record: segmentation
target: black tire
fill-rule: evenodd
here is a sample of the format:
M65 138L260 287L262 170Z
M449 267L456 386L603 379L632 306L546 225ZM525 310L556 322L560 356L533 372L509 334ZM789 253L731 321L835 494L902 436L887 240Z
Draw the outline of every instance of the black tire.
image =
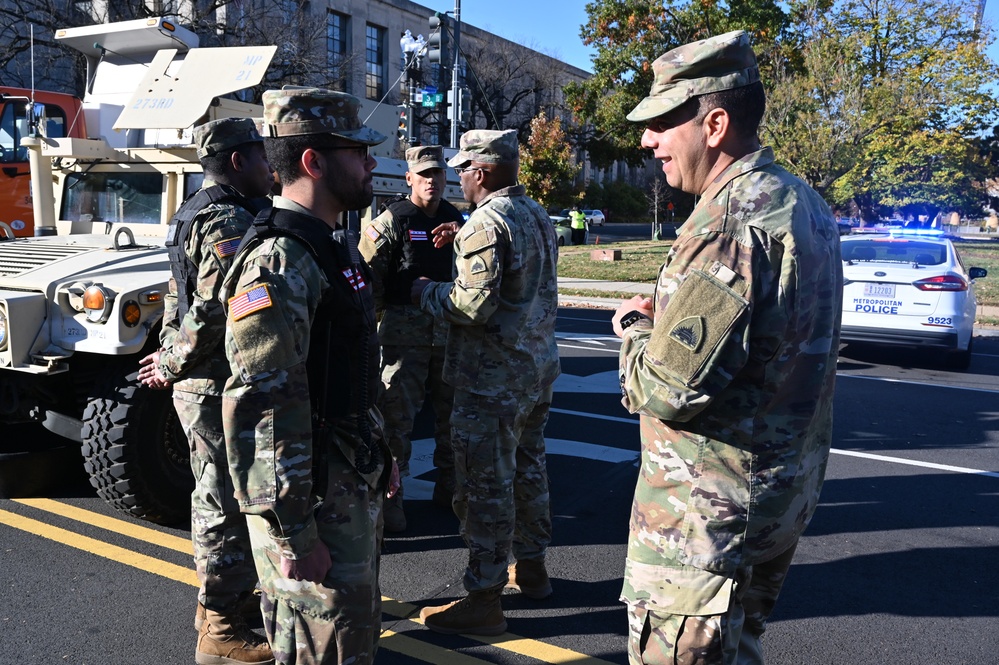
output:
M115 372L100 385L88 401L83 418L84 423L82 451L88 476L98 495L114 507L144 520L165 525L177 525L190 520L191 493L194 485L190 464L188 444L173 407L170 390L153 390L140 386L136 371L126 375L125 371Z
M560 236L559 238L558 236L557 244L559 247L563 247L565 245L565 241L564 237Z
M957 350L948 352L945 358L945 363L948 368L961 371L967 370L970 368L974 336L969 339L968 349L962 350Z

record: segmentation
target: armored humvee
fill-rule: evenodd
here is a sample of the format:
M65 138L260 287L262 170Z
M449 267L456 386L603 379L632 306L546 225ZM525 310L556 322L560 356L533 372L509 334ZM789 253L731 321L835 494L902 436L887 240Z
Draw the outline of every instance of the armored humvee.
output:
M186 196L199 188L203 178L191 141L190 126L213 118L259 115L259 107L220 97L260 82L276 46L198 49L198 37L167 17L60 30L55 38L87 55L89 84L82 105L90 138L24 138L32 171L32 198L36 238L19 238L0 225L0 418L2 424L34 422L81 445L87 474L99 494L111 504L138 517L161 523L176 523L189 517L191 478L187 443L173 412L170 392L145 389L136 382L138 359L156 348L170 268L163 244L169 218Z

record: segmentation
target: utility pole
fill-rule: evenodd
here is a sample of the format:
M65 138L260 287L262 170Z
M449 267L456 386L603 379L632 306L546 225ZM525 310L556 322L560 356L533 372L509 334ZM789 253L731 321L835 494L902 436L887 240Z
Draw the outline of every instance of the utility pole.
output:
M460 9L461 4L460 0L455 0L454 20L453 51L453 60L451 88L453 96L452 118L450 126L451 131L450 136L450 146L457 149L459 142L458 136L459 122L459 115L458 110L460 103L458 99L461 82L460 77L460 30L461 32Z

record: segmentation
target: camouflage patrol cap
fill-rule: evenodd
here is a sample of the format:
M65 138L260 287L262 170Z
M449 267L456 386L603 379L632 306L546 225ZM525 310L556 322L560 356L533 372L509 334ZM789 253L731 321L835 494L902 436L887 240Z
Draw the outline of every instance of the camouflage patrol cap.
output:
M316 88L294 88L266 91L262 97L264 108L264 135L268 137L284 137L317 134L329 134L352 141L368 145L377 145L387 138L380 133L364 125L359 117L360 101L355 97L346 93Z
M193 130L193 141L197 150L197 155L199 159L217 154L236 147L245 143L262 142L262 138L257 129L253 120L249 118L225 118L211 121L197 126Z
M756 58L750 46L748 33L738 30L678 47L657 58L653 63L654 81L649 94L627 115L627 119L634 122L643 122L672 111L688 100L701 95L747 86L760 80Z
M436 168L443 169L447 166L443 158L443 147L436 145L430 146L418 146L407 149L405 154L409 172L420 174L427 170Z
M459 152L447 162L448 166L454 167L459 166L471 161L496 164L509 163L515 163L519 161L519 148L516 130L471 130L463 134L460 138Z

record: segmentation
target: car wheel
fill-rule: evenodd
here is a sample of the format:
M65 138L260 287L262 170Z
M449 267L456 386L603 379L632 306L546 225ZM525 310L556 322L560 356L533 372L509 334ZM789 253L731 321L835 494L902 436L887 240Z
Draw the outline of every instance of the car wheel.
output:
M129 372L135 362L113 368L89 400L83 418L84 425L82 450L86 471L97 494L112 506L141 519L164 525L177 525L190 519L190 497L194 484L190 465L188 444L173 407L171 391L151 390L140 385L136 371Z
M962 371L970 368L973 343L973 335L969 340L968 347L964 350L957 350L948 352L945 361L948 368Z
M565 240L564 237L559 237L557 241L557 245L562 248L565 244Z

